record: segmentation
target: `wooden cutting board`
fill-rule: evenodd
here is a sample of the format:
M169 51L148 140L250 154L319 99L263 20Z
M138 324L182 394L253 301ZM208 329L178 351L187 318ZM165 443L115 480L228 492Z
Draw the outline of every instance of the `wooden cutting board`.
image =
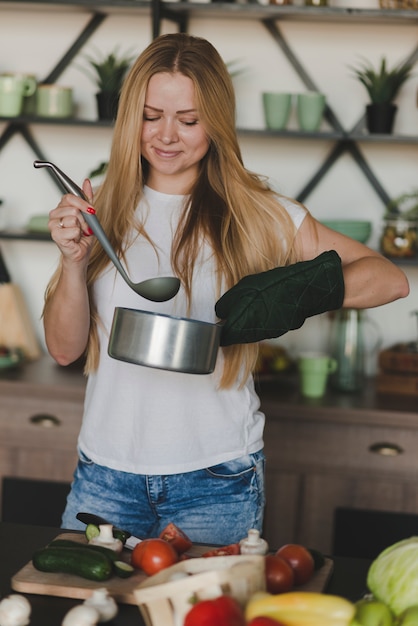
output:
M0 344L10 349L20 348L27 359L33 360L37 359L41 356L41 352L22 293L17 285L12 284L8 270L0 250Z
M137 605L133 592L136 587L148 577L138 569L131 577L124 579L115 577L100 583L88 580L77 576L66 574L41 572L35 569L30 561L18 572L14 575L11 581L12 590L22 593L27 593L85 600L91 595L92 590L105 587L117 602L128 604ZM325 564L306 585L297 588L299 590L323 591L332 573L333 563L331 559L326 559ZM86 543L85 535L73 533L65 533L58 536L59 539L70 539L82 543ZM194 545L187 554L197 557L209 550L211 546ZM129 562L130 551L126 550L122 557Z

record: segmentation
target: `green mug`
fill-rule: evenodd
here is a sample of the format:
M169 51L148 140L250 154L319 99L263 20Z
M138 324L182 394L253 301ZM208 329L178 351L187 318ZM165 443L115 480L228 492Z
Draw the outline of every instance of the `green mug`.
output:
M67 118L73 116L73 97L72 88L62 86L55 84L43 84L38 87L36 94L36 114L41 117L60 118Z
M291 109L292 97L291 93L277 92L263 92L262 95L264 115L267 128L273 130L280 130L286 128L289 118Z
M313 132L318 130L321 124L326 103L326 98L324 94L313 91L309 91L304 93L298 94L297 99L297 117L299 126L301 130Z
M329 374L335 372L337 368L337 361L328 355L323 353L309 352L301 355L298 359L298 366L300 381L300 389L303 396L311 398L321 398L325 393Z
M0 75L0 116L7 117L14 117L18 116L22 113L24 98L31 96L35 92L37 84L35 78L29 75L6 73Z

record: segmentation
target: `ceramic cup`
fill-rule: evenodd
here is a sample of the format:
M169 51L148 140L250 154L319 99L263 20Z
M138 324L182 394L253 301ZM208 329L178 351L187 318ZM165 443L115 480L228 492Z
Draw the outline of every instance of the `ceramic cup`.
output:
M32 76L21 74L10 74L0 74L0 116L11 117L15 117L21 114L23 106L24 98L31 96L36 91L36 79Z
M265 122L268 129L277 130L284 129L287 125L289 119L291 108L292 96L290 93L274 92L264 92L262 94Z
M300 384L300 388L302 395L311 398L321 398L325 393L329 374L333 373L337 368L337 361L326 354L313 352L301 354L298 360L298 365Z
M36 95L36 115L43 117L51 117L62 118L71 117L73 113L73 104L72 89L68 87L64 87L56 84L40 85L39 84Z
M325 107L326 99L324 94L312 91L298 94L297 99L297 117L299 126L301 130L310 131L317 131L321 123Z

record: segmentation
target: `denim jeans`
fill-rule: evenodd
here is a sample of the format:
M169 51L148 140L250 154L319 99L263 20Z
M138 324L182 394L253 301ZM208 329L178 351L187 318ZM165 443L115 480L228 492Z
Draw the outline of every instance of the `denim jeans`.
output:
M212 545L233 543L246 536L250 528L262 529L265 499L264 492L264 471L265 459L263 450L231 461L200 470L175 475L141 475L113 470L93 463L81 452L62 521L62 528L83 530L86 526L75 518L78 511L97 513L118 527L123 528L142 538L157 536L169 522L173 522L185 532L192 541Z

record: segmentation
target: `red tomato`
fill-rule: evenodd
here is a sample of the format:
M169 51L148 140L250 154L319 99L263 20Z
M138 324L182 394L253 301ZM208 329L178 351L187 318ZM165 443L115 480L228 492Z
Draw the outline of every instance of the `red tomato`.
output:
M185 552L192 546L192 542L186 534L179 528L173 523L169 523L163 530L158 537L170 543L174 547L178 554L181 554Z
M236 600L229 596L221 596L212 600L204 600L194 605L186 615L184 622L184 626L246 626L244 614Z
M277 550L276 555L281 557L287 561L291 566L295 575L295 584L300 585L304 584L312 578L314 571L314 560L310 552L304 546L297 544L286 544Z
M260 616L253 618L248 624L248 626L285 626L285 624L284 623L270 617L266 616Z
M235 543L223 547L215 548L204 553L202 557L222 556L235 555L240 555L240 548L239 543Z
M152 575L174 564L178 561L178 555L174 548L167 542L159 538L151 538L138 543L132 551L131 560L131 565L136 568L141 569L148 575Z
M267 555L265 559L266 585L266 589L268 593L277 594L287 592L291 590L294 584L294 573L292 568L288 562L279 556L275 555Z

